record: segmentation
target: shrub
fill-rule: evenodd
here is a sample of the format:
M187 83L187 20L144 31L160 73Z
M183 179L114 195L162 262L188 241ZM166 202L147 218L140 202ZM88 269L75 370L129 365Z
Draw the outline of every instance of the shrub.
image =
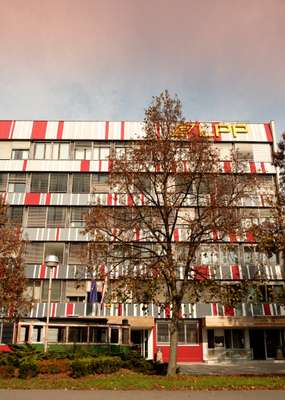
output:
M12 378L16 376L16 368L14 366L10 365L3 365L1 366L0 367L0 376L3 378Z
M103 374L112 373L118 371L123 365L122 361L119 357L104 356L95 358L90 357L72 360L71 366L72 376L76 378L79 377L91 374Z
M39 368L37 363L35 360L27 358L26 358L22 360L19 365L19 378L26 378L33 377L37 375L39 371Z
M67 373L70 369L70 367L71 361L67 359L45 359L47 360L42 360L38 362L39 373L44 374L50 374Z

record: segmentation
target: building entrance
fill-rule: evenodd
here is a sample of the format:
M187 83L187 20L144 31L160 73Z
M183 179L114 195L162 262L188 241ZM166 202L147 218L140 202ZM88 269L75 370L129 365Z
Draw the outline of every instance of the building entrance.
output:
M147 358L148 356L148 331L143 329L132 329L131 332L131 341L133 349L138 351L143 357Z
M253 352L253 359L257 360L270 359L275 359L277 356L278 349L282 349L283 341L282 336L282 330L278 329L266 329L268 330L260 329L253 329L249 331L250 337L250 346Z

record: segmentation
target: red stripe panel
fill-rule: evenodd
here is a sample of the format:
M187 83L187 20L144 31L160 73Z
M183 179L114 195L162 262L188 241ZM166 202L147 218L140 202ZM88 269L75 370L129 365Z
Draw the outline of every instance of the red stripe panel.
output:
M266 173L265 163L263 162L261 162L260 165L261 165L262 173Z
M233 265L231 266L232 276L234 280L239 280L240 278L240 273L238 265Z
M231 173L232 171L231 162L229 161L224 161L224 171L227 173Z
M230 234L229 232L229 238L230 242L237 242L237 237L235 232L231 232Z
M127 205L129 206L133 206L134 205L134 201L133 196L132 194L128 194L127 201Z
M74 313L74 304L71 303L67 303L66 312L66 316L73 315Z
M42 264L40 268L40 274L39 278L41 279L45 279L46 275L46 268L45 264Z
M30 192L32 193L26 193L24 203L26 205L39 205L40 201L40 193L34 193Z
M204 265L200 265L202 266L195 266L194 268L195 278L197 281L201 281L209 278L209 267Z
M141 230L137 229L135 231L135 239L136 241L140 241L140 231Z
M120 136L121 140L124 140L125 132L124 134L125 126L125 122L123 121L121 121L121 127Z
M217 305L218 304L214 303L212 305L212 310L213 316L217 316Z
M108 206L112 206L112 194L108 194L107 197L107 204Z
M263 304L264 311L265 315L271 315L270 305L268 304Z
M22 171L26 171L27 165L27 160L24 160L23 163Z
M51 201L51 193L47 193L46 195L45 204L47 206L49 206Z
M234 308L230 306L224 306L224 312L225 316L234 316Z
M174 231L174 241L179 241L179 232L178 228L175 228Z
M254 174L256 173L256 166L254 162L252 161L249 162L250 168L250 172Z
M268 142L272 142L273 140L271 129L271 127L269 123L265 123L264 126L266 134L267 140Z
M216 229L213 229L212 232L213 239L214 241L218 240L218 234Z
M122 305L120 302L118 305L118 316L122 316Z
M60 229L58 226L56 229L56 241L60 240L59 239L60 233Z
M3 139L9 139L12 125L13 121L11 120L2 120L4 121L0 121L0 140Z
M90 170L90 161L88 160L82 160L80 166L80 171L83 172L89 172Z
M246 238L248 242L254 242L255 240L254 235L252 231L247 231L246 234Z
M113 164L112 160L108 160L108 172L110 172L112 168Z
M63 131L64 123L63 121L59 121L58 125L57 134L57 140L58 140L62 139Z
M105 140L108 140L109 136L109 121L106 121L105 124Z
M167 305L165 305L165 316L166 318L170 318L170 307L167 303Z
M45 139L47 127L47 121L34 121L33 124L32 130L31 139L38 139L42 140Z
M53 319L56 315L56 303L53 303L52 306L52 312L51 315Z

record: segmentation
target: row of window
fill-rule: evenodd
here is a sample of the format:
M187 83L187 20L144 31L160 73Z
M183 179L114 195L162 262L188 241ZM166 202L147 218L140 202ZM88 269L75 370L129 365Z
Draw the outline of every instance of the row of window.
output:
M8 215L11 221L15 223L20 224L25 227L84 227L84 216L89 212L89 207L80 206L76 207L52 206L48 207L40 206L31 206L27 207L21 206L10 206L8 210ZM272 218L271 210L267 208L260 208L253 210L245 208L238 210L241 224L244 228L249 228L256 224L263 222ZM186 221L195 217L195 210L190 208L185 208L179 213L177 221L176 227L182 229L187 229ZM118 214L116 218L127 225L128 227L134 219L130 208L115 208ZM157 220L157 226L159 229L161 222L160 216ZM152 217L153 219L155 216L155 212Z
M276 265L277 260L275 255L269 258L264 254L258 251L256 246L244 245L231 245L231 246L215 244L216 245L202 246L200 247L196 257L196 265L203 265L223 266L234 265ZM26 249L25 264L41 264L49 253L57 255L61 264L77 265L82 265L86 264L86 256L88 253L88 243L82 242L72 242L68 243L60 242L29 242ZM143 260L151 254L146 251L146 247L156 246L149 244L142 244L141 252L137 243L135 250L135 258ZM182 244L176 244L176 251L178 264L181 259L186 256L186 246ZM119 259L124 259L124 255L121 248L112 248L112 257Z
M198 321L185 321L179 322L178 329L178 344L190 344L194 345L199 344L199 325ZM163 344L168 344L170 341L170 321L157 321L157 342Z
M56 302L82 302L86 303L89 302L90 296L91 285L91 281L83 281L73 280L69 281L54 279L52 284L51 293L51 301ZM25 294L26 298L35 302L47 302L48 298L48 280L29 280L26 285ZM100 304L103 286L103 281L97 281L96 292L97 290L97 303L98 301Z
M74 193L89 193L92 191L96 191L96 187L98 184L98 190L102 192L109 192L108 181L108 173L76 173L72 174L64 173L33 173L29 175L25 173L0 173L0 192L11 192L22 193L26 192L41 193L65 193L69 192Z
M96 326L67 326L69 327L64 326L58 327L50 326L48 332L48 343L93 343L104 344L108 343L117 344L119 343L119 328L122 332L121 339L122 344L129 344L129 328L120 328L112 327L112 328ZM34 326L22 325L20 331L20 342L28 342L30 339L32 343L39 342L43 342L44 338L44 327L35 325Z
M128 158L127 149L128 147L122 143L104 143L88 141L68 142L39 142L16 141L12 142L2 142L2 150L0 150L0 159L13 159L18 160L22 159L55 160L66 160L70 159L79 160L107 160L112 153L117 158L121 159ZM231 152L236 149L238 158L242 160L271 161L271 148L269 144L264 144L238 143L234 144L230 143L221 143L215 145L220 152L221 159L231 160ZM181 148L181 155L178 156L183 158L183 148Z
M22 173L0 173L0 192L16 192L20 193L25 192L48 193L65 193L69 192L74 193L89 193L94 191L105 192L109 192L108 177L108 173L39 173L35 172L30 174ZM265 193L274 193L275 183L273 176L258 176L256 179L256 187L251 189L252 194ZM169 191L175 190L178 192L186 193L195 193L195 189L193 183L187 183L186 175L174 176L174 182L169 181ZM144 192L149 193L154 188L149 178L139 175L134 182L134 191ZM213 190L209 188L209 182L205 181L199 183L199 187L198 191L200 195L207 194Z

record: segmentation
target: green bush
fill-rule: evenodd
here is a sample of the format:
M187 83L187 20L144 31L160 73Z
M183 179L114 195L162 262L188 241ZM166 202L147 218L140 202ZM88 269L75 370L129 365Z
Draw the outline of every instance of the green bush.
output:
M119 370L123 365L122 361L119 357L103 356L95 358L90 357L77 359L71 362L71 366L72 376L76 378L78 377L85 376L91 374L106 374L115 372Z
M33 359L26 358L22 360L19 365L19 378L26 378L33 377L37 375L39 371L39 368L37 362Z

